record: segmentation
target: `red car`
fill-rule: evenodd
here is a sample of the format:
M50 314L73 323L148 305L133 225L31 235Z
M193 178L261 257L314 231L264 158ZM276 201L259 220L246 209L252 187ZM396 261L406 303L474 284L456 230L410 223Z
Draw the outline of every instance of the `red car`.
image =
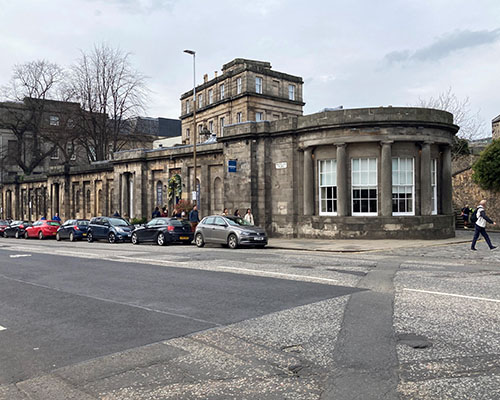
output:
M3 235L4 230L10 225L8 221L4 220L0 220L0 235Z
M42 239L49 237L55 237L57 231L60 226L60 222L51 220L39 220L25 230L25 239L31 238L37 238Z

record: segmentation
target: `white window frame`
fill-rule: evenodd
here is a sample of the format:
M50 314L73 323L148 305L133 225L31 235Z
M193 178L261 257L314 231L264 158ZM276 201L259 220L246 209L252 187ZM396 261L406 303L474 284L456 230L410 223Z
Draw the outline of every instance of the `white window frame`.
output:
M256 77L255 80L255 89L256 93L261 94L263 93L263 78L261 77Z
M378 214L378 162L377 158L371 157L366 158L359 158L351 159L351 214L354 216L377 216ZM375 196L376 206L376 211L360 212L354 212L354 190L371 190L375 189L376 197ZM361 167L363 159L368 161L368 169L365 171L360 168L359 172L354 170L354 165L356 160L358 160ZM362 173L367 171L368 175L368 184L361 184L362 179ZM359 184L357 185L354 184L355 179L354 178L355 173L359 173ZM370 172L374 172L374 180L370 181ZM375 167L373 171L370 168L370 164L374 164ZM366 200L370 203L370 196ZM364 200L361 196L358 200Z
M71 161L75 161L77 158L76 152L72 143L68 143L67 146L67 150L68 154L71 154L70 159Z
M201 109L203 106L203 96L204 95L200 94L198 96L198 109Z
M392 211L392 215L395 216L415 215L415 159L412 157L393 157L391 165L392 169L392 173L391 206L394 207L394 197L395 193L400 193L402 187L403 189L403 193L409 193L404 189L411 188L411 211ZM403 185L400 180L402 171L406 174L410 171L407 170L403 171L401 169L401 160L405 160L405 165L408 160L411 160L411 184L407 184L407 177L405 176L405 182ZM395 171L393 163L397 160L397 168Z
M290 84L288 87L288 94L289 100L295 101L295 89L296 89L295 85Z
M213 132L213 120L210 120L209 123L208 129L212 134Z
M224 84L221 84L219 88L220 88L220 98L221 100L225 98L225 88Z
M264 121L264 112L256 112L255 115L255 121L258 122Z
M237 123L241 123L242 121L242 112L238 112L236 115L236 121Z
M437 202L437 187L438 183L437 176L437 159L431 159L431 193L432 209L431 214L433 215L437 215L438 211Z
M211 89L209 89L208 94L208 103L211 104L213 103L213 90Z
M190 113L190 102L188 99L186 102L186 114Z
M337 159L326 159L324 160L318 160L318 188L319 210L319 215L329 215L336 216L338 212L336 211L338 206L338 197L337 178L336 174L337 170ZM323 188L329 188L329 187L333 188L335 193L333 197L329 198L328 197L324 198L323 195ZM324 201L328 201L329 200L333 201L332 206L333 211L329 212L324 210L322 206ZM330 185L322 184L323 180L322 181L323 176L326 176L327 174L331 174L333 179ZM327 166L330 166L329 170L328 171Z
M49 125L52 126L59 126L60 122L60 120L58 116L52 115L50 116L49 117Z
M240 77L239 76L236 80L236 92L237 94L241 94L242 92L242 78Z

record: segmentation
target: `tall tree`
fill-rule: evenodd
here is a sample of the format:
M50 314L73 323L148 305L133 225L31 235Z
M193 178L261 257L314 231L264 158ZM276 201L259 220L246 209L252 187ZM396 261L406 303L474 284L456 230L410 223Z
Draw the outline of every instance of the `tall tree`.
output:
M72 90L76 100L80 103L82 110L78 123L83 135L82 144L86 149L90 161L106 160L110 153L120 150L127 142L141 138L134 136L128 121L133 118L138 116L143 112L147 94L144 76L133 68L130 61L130 54L119 49L115 49L105 44L94 46L92 52L82 52L81 57L72 68L71 80Z
M419 99L418 104L419 107L432 108L447 111L453 114L454 118L454 123L460 127L460 129L455 140L452 152L454 157L458 157L469 153L468 145L468 141L480 138L486 136L486 132L484 123L480 116L479 111L475 112L471 109L470 100L468 97L461 99L457 97L450 87L445 91L441 93L436 97L431 97L428 99Z
M59 86L63 79L64 71L57 65L44 60L40 60L14 66L12 78L9 85L3 88L3 95L8 101L1 104L0 117L0 125L11 132L16 137L9 150L9 154L3 154L4 159L7 155L10 160L19 166L27 176L31 174L36 167L40 165L45 158L55 150L55 144L45 145L43 138L43 131L47 100L55 97Z

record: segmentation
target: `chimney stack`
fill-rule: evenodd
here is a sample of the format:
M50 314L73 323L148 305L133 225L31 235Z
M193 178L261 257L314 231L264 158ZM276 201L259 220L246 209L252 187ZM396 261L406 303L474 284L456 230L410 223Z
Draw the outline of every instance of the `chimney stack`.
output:
M215 78L217 78L218 72L216 71L214 72Z
M203 79L204 79L204 83L206 83L208 80L208 74L204 74Z

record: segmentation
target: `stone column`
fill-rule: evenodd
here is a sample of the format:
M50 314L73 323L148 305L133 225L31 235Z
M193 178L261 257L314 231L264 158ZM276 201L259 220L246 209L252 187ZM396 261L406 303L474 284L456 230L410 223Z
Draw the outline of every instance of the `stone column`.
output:
M121 180L121 211L120 213L122 217L129 217L129 182L128 178L127 173L122 173L120 178Z
M431 159L430 142L425 142L422 146L421 152L420 169L420 182L421 204L421 215L431 215L432 211L431 190Z
M442 206L442 214L449 215L453 213L452 200L452 184L451 161L451 145L447 145L443 148L442 163L442 186L441 190Z
M312 151L312 147L307 147L309 148L304 149L304 163L303 180L304 202L304 215L313 215L314 211L314 193L313 168Z
M347 179L347 173L348 169L347 162L346 143L340 143L336 145L337 149L336 156L336 163L337 185L337 216L345 216L349 215L349 208L348 195L349 193Z
M381 172L380 205L381 215L384 216L392 216L392 153L391 149L393 141L384 141L380 143L382 144L381 154Z

